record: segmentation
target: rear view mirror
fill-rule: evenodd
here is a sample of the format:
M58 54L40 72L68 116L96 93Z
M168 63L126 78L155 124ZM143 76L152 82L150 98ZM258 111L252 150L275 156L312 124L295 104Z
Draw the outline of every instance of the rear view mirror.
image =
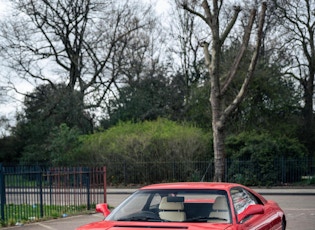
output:
M184 202L184 197L170 196L167 197L167 202Z
M97 204L96 207L96 212L102 213L104 216L105 217L107 217L110 213L110 211L107 204L105 203L100 203L102 204Z

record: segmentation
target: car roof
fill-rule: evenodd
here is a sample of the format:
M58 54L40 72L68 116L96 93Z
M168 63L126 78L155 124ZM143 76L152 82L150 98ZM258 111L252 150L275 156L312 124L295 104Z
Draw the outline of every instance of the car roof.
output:
M216 182L176 182L174 183L166 183L154 184L142 187L140 190L155 189L211 189L228 190L233 187L239 186L241 187L245 187L241 185L236 183Z

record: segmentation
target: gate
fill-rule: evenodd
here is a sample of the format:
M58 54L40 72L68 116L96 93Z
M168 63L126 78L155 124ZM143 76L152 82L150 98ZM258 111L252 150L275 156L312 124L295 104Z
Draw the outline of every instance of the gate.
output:
M20 222L32 221L38 219L64 217L68 215L82 213L95 208L95 204L106 202L106 167L100 167L93 168L85 167L46 167L37 165L35 166L5 166L0 163L0 217L2 222L10 224L14 224Z

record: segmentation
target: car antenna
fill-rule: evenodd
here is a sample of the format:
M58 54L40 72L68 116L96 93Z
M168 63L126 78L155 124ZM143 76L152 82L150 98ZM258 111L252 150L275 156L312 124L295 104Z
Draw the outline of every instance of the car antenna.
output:
M204 174L201 179L201 182L204 182L204 179L210 167L211 163L211 161L210 161L206 170Z

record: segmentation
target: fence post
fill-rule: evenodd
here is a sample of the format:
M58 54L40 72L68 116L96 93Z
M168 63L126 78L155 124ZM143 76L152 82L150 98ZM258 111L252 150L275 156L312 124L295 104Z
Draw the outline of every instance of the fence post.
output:
M86 174L87 178L87 182L86 180L87 184L87 208L89 211L91 207L90 206L90 172L91 168L87 168Z
M107 188L106 173L106 166L103 166L103 186L104 190L103 195L104 193L104 203L107 203Z
M43 184L42 186L43 180L42 182L43 172L45 170L41 170L40 166L38 170L40 171L38 173L39 177L39 181L40 197L40 217L42 218L44 217L43 204L44 206L43 201Z
M124 184L126 187L127 183L127 177L126 179L127 175L126 162L126 160L125 160L123 165L124 167Z
M225 177L224 181L227 182L228 182L228 160L226 157L224 160L224 168L225 172L224 175L225 173L224 177Z
M284 158L282 155L281 160L281 175L282 179L281 177L282 180L281 181L283 184L287 182L286 179L286 172L285 174L286 170L286 166L284 162Z
M48 178L49 188L49 199L50 203L48 204L52 205L52 186L53 182L51 168L49 168Z
M176 165L175 160L173 160L173 165L172 169L173 167L172 174L173 174L172 177L173 177L172 180L176 180L175 175L176 171L175 173L176 169L176 167L175 163Z
M0 205L1 219L3 222L5 218L4 213L4 207L6 203L6 194L5 190L6 192L5 185L5 179L3 169L2 163L0 163L0 194L1 198L0 203L1 203Z

